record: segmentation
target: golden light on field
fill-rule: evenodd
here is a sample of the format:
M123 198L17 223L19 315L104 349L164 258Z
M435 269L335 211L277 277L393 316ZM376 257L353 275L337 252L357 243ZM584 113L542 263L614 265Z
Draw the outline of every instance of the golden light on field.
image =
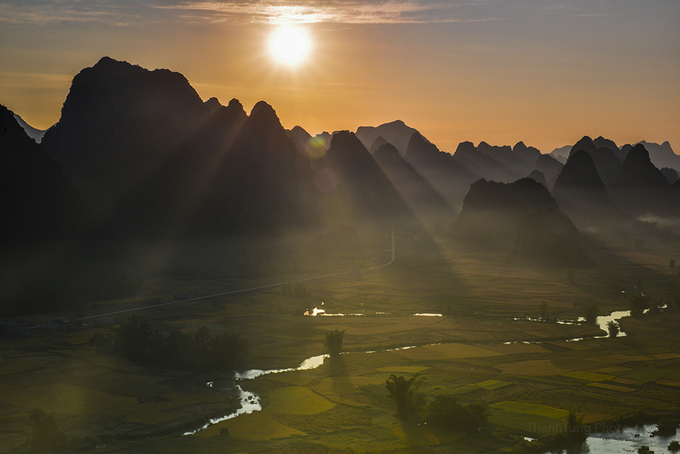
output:
M269 49L272 56L277 62L291 66L295 66L303 62L308 55L311 47L310 37L305 30L299 27L290 25L285 25L274 31L269 40Z

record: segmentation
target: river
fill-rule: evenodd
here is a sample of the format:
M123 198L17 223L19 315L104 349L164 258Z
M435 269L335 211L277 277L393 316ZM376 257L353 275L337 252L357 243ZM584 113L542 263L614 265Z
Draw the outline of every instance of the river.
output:
M655 424L642 427L631 427L615 428L607 426L605 431L590 434L586 442L587 450L582 451L591 454L607 454L636 453L639 446L646 445L658 453L665 452L669 443L674 440L680 440L680 435L669 437L649 437L656 428ZM230 414L212 419L203 426L192 431L187 431L184 435L192 435L220 422L257 411L262 411L259 396L252 392L243 390L239 383L245 380L251 380L264 375L309 370L320 367L329 355L324 354L311 357L304 360L298 367L292 368L267 370L253 369L235 374L233 379L226 378L206 383L210 387L231 392L236 392L240 396L241 408ZM608 315L597 317L596 324L607 334L607 324L612 321L616 322L622 318L630 316L630 311L615 311ZM356 316L364 314L328 314L323 309L314 308L305 315L312 316ZM576 321L570 320L558 320L557 324L579 324L586 320L580 316ZM372 350L361 352L344 352L341 354L371 354L377 352ZM416 346L411 345L382 351L391 351L415 348ZM524 318L515 318L515 320L543 322L538 319ZM442 316L442 314L414 314L412 316ZM567 342L578 342L587 338L566 339ZM594 336L589 338L607 338L608 334ZM620 331L617 337L625 336L626 332ZM535 343L531 341L521 341L518 343Z

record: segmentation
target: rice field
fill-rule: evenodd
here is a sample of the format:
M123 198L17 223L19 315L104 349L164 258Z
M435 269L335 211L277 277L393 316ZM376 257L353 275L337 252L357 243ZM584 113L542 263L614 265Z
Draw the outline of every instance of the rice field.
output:
M559 340L595 334L596 329L586 326L514 321L515 317L538 317L540 302L546 301L552 315L575 319L582 314L582 303L597 300L601 312L627 307L626 291L640 278L658 294L671 295L680 289L680 279L667 273L668 258L652 254L606 255L595 269L576 271L576 285L567 284L564 270L507 267L502 256L489 254L483 259L466 249L443 243L435 253L403 255L393 266L362 275L361 281L336 278L307 283L312 298L301 300L281 294L277 288L208 302L181 304L140 314L151 319L155 330L194 332L201 326L236 333L251 343L251 367L277 369L296 367L306 358L322 354L326 330L345 329L344 347L349 353L314 370L273 374L240 383L244 389L258 393L264 410L218 423L190 437L166 436L164 430L194 419L232 411L231 397L204 384L217 377L188 372L147 370L90 348L86 343L97 327L34 339L3 338L0 360L0 450L11 451L26 439L26 415L37 406L54 413L61 427L70 432L95 436L117 433L144 434L149 441L131 441L107 447L105 452L270 452L304 452L403 452L414 451L495 452L511 437L538 436L563 425L570 410L593 422L616 418L641 408L680 412L680 335L675 328L680 322L680 313L626 320L622 325L628 337L569 343ZM391 374L424 377L420 390L426 402L437 394L454 395L462 403L483 402L489 405L489 436L479 438L397 420L395 402L387 398L385 381ZM114 310L153 296L168 301L173 293L218 288L221 280L189 280L169 276L148 282L143 298L103 302L99 306ZM323 303L329 313L366 314L352 317L302 317L303 310ZM232 288L263 283L225 279ZM444 317L413 317L414 313L442 313ZM416 347L391 352L384 349L408 346Z

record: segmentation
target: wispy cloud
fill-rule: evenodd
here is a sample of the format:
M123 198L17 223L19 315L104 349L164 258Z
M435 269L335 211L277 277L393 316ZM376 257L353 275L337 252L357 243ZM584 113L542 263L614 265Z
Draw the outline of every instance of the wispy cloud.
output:
M188 1L172 5L157 6L156 8L191 11L213 21L236 21L262 23L322 23L369 24L410 23L456 22L471 21L455 15L456 2L428 3L423 1L411 0L366 1L354 0L299 1L267 0L240 1L225 0L221 1ZM494 17L480 20L495 20Z
M137 20L142 16L137 5L120 2L69 0L12 0L0 1L0 24L9 25L47 25L67 23L80 23L93 22L117 25L124 25Z
M143 0L0 0L0 24L11 25L46 25L64 23L98 22L113 25L169 21L198 22L283 23L334 23L357 24L424 23L453 22L480 22L500 19L491 15L470 14L470 8L477 10L485 2L478 0L456 1L432 0L316 0L312 1L292 0Z

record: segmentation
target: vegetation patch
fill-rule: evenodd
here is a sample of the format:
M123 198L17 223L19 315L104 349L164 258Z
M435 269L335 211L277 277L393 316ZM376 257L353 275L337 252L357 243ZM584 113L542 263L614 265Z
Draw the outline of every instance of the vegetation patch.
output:
M566 418L570 413L566 410L537 404L533 404L521 402L505 401L491 405L491 407L502 410L507 412L527 414L535 415L555 419Z
M611 380L616 377L610 375L586 371L578 370L573 371L562 374L562 376L578 379L590 381L595 382L607 381Z
M123 421L141 424L150 425L154 425L167 422L178 418L182 415L178 414L174 414L166 413L158 411L150 410L142 410L131 414L122 419Z
M269 399L271 403L268 409L273 412L303 415L308 415L321 413L330 409L336 404L305 387L295 386L290 386L271 391L269 393Z
M433 345L429 345L424 348L442 353L446 358L451 359L465 358L480 357L499 356L502 354L481 348L469 345L457 343L446 343L448 344Z
M429 369L429 367L411 366L392 366L388 367L383 367L376 369L389 374L398 373L415 374L423 371Z
M591 386L610 390L620 392L630 392L635 391L635 388L626 387L605 383L591 383L587 386Z
M474 386L483 388L487 390L495 390L500 389L513 384L514 383L498 380L486 380L486 381L475 383Z
M506 374L532 376L544 376L561 375L569 371L558 367L556 367L550 360L546 359L544 360L533 360L514 362L497 365L496 367Z
M273 419L271 412L266 410L261 412L254 412L250 414L244 415L218 423L196 434L198 437L208 437L219 436L223 434L223 429L227 429L230 437L236 437L251 440L267 440L291 437L292 436L304 436L304 433L280 423Z
M622 373L619 377L636 380L637 385L655 381L675 373L675 370L653 367L641 367Z

